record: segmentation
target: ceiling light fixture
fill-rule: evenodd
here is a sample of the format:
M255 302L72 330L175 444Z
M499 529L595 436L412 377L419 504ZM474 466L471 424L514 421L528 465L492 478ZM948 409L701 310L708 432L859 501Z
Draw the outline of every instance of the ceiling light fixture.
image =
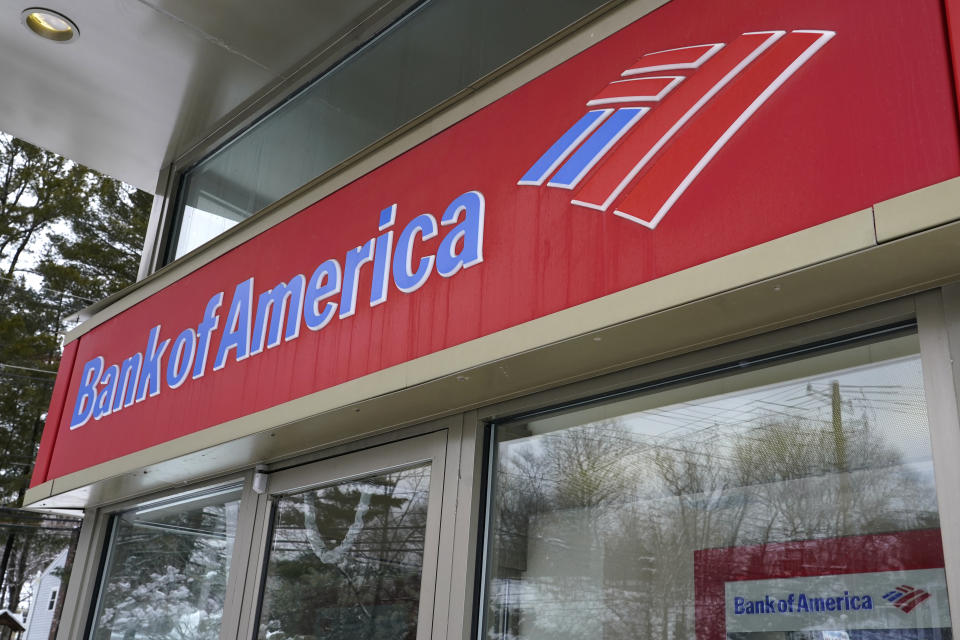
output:
M21 15L21 22L33 33L48 40L60 43L67 43L76 40L79 35L79 31L75 23L63 14L46 8L34 7L23 11Z

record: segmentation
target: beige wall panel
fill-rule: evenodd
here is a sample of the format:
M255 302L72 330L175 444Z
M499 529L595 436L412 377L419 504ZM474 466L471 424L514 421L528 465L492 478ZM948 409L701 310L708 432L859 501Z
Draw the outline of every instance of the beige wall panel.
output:
M927 397L927 406L939 510L939 521L944 543L943 552L954 634L960 633L960 566L960 547L948 542L960 540L960 506L957 502L955 490L960 484L960 468L956 463L956 456L960 448L960 423L958 419L958 393L960 389L960 363L956 356L960 347L960 287L954 285L918 297L917 306L924 380Z
M960 218L960 176L874 205L877 241L881 243L956 220Z

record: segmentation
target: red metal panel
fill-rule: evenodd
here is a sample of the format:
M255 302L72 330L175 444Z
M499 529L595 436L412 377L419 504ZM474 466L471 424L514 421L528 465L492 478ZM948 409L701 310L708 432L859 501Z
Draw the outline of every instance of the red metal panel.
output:
M948 34L952 59L953 80L958 111L958 115L960 115L960 0L944 0Z
M40 444L31 479L30 486L34 487L48 480L48 469L55 449L59 425L63 416L69 386L79 344L79 340L66 345L62 354Z
M627 288L868 207L873 203L960 175L960 154L949 56L940 0L756 1L675 0L405 154L228 253L85 335L79 347L47 477L52 478L157 444ZM623 126L648 127L703 74L724 54L722 49L695 69L656 74L690 76L639 120L620 125L615 116L578 128L589 108L585 104L650 52L724 42L730 52L747 32L833 31L837 35L793 71L718 148L714 139L721 127L703 126L715 106L746 103L731 80L659 152L668 160L686 147L716 150L654 230L618 215L573 205L574 191L547 181L551 173L593 154L636 162ZM213 367L218 347L248 313L244 299L255 309L261 294L281 283L312 282L318 292L337 275L329 259L345 272L342 295L310 301L297 331L256 353L244 354L241 334L221 367ZM86 366L92 381L100 366L99 400L125 359L139 353L149 360L151 331L163 347L161 380L140 398L72 429L71 418L76 409L89 409L80 393ZM450 236L453 225L436 225L445 211L458 217L481 200L485 205L481 260L456 271L438 272L437 250L464 251L463 238ZM216 316L208 361L198 378L185 374L168 385L164 380L170 355L198 342ZM350 297L354 268L358 268L356 308L320 323L325 303ZM689 172L689 162L662 168L652 159L664 184L679 184ZM783 68L773 46L749 64ZM412 252L390 263L387 249L407 246ZM204 325L205 309L217 293L223 299ZM583 165L588 179L607 169L601 164ZM427 280L418 277L418 266L431 268Z

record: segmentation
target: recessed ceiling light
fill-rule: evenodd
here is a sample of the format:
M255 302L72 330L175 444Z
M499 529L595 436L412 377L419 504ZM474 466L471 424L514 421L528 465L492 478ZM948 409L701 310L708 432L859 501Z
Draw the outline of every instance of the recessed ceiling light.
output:
M55 42L66 43L75 40L79 35L79 31L75 23L63 14L46 8L35 7L26 9L21 15L21 22L36 35Z

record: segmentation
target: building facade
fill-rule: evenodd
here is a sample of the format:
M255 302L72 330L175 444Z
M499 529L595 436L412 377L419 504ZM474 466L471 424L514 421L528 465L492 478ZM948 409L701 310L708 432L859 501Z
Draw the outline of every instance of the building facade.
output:
M949 639L960 626L960 410L960 138L953 0L707 2L700 0L491 4L435 0L387 4L345 24L352 35L274 89L248 98L157 171L158 193L139 283L89 310L88 319L68 335L27 503L37 509L83 509L85 519L58 638L617 638Z

